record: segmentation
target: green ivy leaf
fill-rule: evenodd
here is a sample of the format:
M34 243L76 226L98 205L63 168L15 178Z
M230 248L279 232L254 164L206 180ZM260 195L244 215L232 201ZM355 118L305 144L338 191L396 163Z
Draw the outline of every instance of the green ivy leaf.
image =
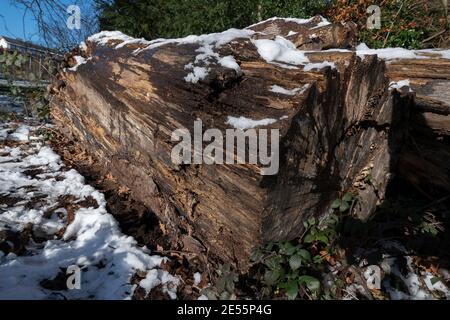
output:
M14 57L12 56L8 56L5 63L6 63L6 66L10 66L13 65L14 61Z
M327 245L329 244L329 240L327 236L324 234L319 234L315 237L316 239L314 240L320 241Z
M326 221L326 224L330 226L333 226L337 224L339 220L338 216L336 214L332 213L332 215L331 213Z
M292 300L296 298L297 297L299 288L297 280L291 280L287 282L280 285L280 287L284 289L288 298L288 299Z
M282 258L278 256L274 256L265 260L264 263L269 269L273 271L282 269L281 264Z
M342 201L340 207L339 206L339 211L342 213L346 211L350 208L350 206L348 202Z
M313 263L317 264L321 264L323 260L323 258L319 255L317 255L313 257Z
M304 242L307 243L312 243L315 239L315 237L311 234L307 234L304 239Z
M314 292L319 290L320 288L320 281L312 276L305 275L300 277L298 279L300 283L306 285L306 286L310 291Z
M339 199L337 199L333 201L331 205L332 210L333 209L337 209L339 208L341 204L341 200Z
M342 200L346 202L351 202L353 198L352 194L348 193L347 193L343 196Z
M261 250L257 249L259 250L255 250L251 255L250 258L252 262L256 262L261 260L262 259L264 255Z
M296 270L300 268L302 264L302 261L303 259L301 255L297 253L297 254L291 256L289 260L289 264L292 270Z
M270 270L266 270L264 276L264 281L266 285L272 286L276 284L280 278L282 274L281 270L276 270L272 271Z
M293 245L291 242L287 242L280 244L280 253L283 254L291 256L292 255L297 251L298 247Z
M311 256L310 252L304 249L300 249L299 248L298 253L302 258L302 260L306 262L310 262L311 260Z

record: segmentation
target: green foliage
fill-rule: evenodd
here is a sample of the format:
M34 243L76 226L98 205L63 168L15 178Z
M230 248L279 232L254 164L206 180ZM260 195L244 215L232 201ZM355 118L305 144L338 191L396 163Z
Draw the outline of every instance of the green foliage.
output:
M259 4L261 9L260 18L267 19L275 16L282 17L289 17L306 18L318 14L322 14L331 1L323 0L308 1L296 0L275 1L273 0L262 0L258 1L253 2L254 7L249 9L255 11ZM257 15L254 15L255 23L257 20Z
M446 42L439 37L433 38L432 41L423 41L431 36L443 30L448 29L448 17L445 8L442 4L441 0L337 0L335 5L330 8L327 13L329 18L335 21L352 21L358 24L358 42L365 42L370 48L395 47L401 47L413 49L419 49L425 46L434 46L439 47ZM381 10L381 29L375 29L369 30L366 26L368 16L366 9L371 5L378 5Z
M26 55L18 53L17 51L11 52L4 50L0 56L0 73L5 77L11 77L15 73L20 72L24 65L28 63L29 59L30 58Z
M352 204L355 200L352 194L348 193L347 193L341 198L343 199L337 199L333 201L331 206L333 210L334 209L338 209L342 214L350 209Z
M423 47L421 40L423 40L425 32L424 30L412 28L413 29L400 29L396 26L393 26L392 30L393 30L392 34L387 39L386 44L384 44L384 39L380 38L373 38L374 32L369 31L365 30L360 31L359 36L360 41L368 44L371 48L394 47L400 47L414 49L419 49Z
M40 128L35 131L35 133L36 135L42 137L43 140L45 141L49 141L53 139L54 135L53 131L48 129L49 128Z
M337 236L336 228L339 220L337 216L333 214L319 224L315 218L309 218L304 224L306 231L303 238L295 242L291 241L275 243L268 243L265 247L255 251L252 256L252 261L262 266L263 272L261 281L265 286L264 290L267 294L276 293L282 291L288 299L294 299L298 297L300 293L305 294L309 297L318 299L321 295L321 284L319 278L325 267L325 262L320 253L333 251L333 243Z
M232 300L236 299L235 292L235 286L238 280L238 276L236 272L232 269L230 264L224 264L219 267L217 271L217 278L213 286L209 287L202 291L202 294L206 295L210 300Z
M148 39L180 37L192 34L199 34L223 31L230 28L242 28L261 20L275 16L304 18L323 12L329 1L325 0L310 1L306 0L255 0L243 1L221 0L158 0L152 1L140 0L130 1L116 0L112 1L96 0L100 13L100 27L104 30L119 30L134 37L144 37Z
M20 101L24 104L25 108L25 112L27 116L36 116L39 118L46 120L49 114L49 104L48 102L49 98L45 88L26 88L15 86L11 83L10 88L9 86L10 93L9 95L15 99Z
M434 236L438 235L439 231L434 223L424 222L420 225L420 231L425 234L429 234L433 236Z
M275 252L271 251L266 252L267 256L261 260L266 269L264 274L263 283L270 287L274 286L279 289L283 289L286 295L290 299L295 299L298 295L300 286L303 286L308 289L312 294L316 294L320 288L320 281L314 277L307 274L308 270L314 267L314 262L309 251L305 249L299 244L295 245L290 242L276 244L277 249Z
M334 214L330 214L327 219L323 221L320 225L317 225L315 219L313 218L308 219L308 221L304 222L304 226L308 231L304 237L302 242L312 244L318 242L326 246L332 245L332 241L336 236L336 227L339 220L338 216Z
M11 52L4 50L0 56L0 72L2 75L8 81L9 93L14 99L22 101L25 105L27 115L29 116L33 115L45 119L47 118L49 113L48 96L45 87L34 87L32 88L22 87L15 85L14 80L18 78L32 82L37 82L41 80L37 75L31 72L24 74L30 58L28 55L19 53L17 51ZM53 65L50 62L49 65Z

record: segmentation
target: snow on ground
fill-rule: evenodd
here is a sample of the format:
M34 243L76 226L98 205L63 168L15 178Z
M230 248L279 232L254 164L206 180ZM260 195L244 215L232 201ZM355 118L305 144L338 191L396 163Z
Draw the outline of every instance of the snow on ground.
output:
M414 263L413 257L406 249L403 245L396 241L388 240L381 240L379 247L368 251L367 248L361 248L361 256L367 256L378 252L382 252L382 259L375 265L379 268L380 274L380 289L384 292L386 292L391 300L425 300L441 298L450 299L450 291L445 282L449 280L442 277L442 276L434 274L427 270L422 269ZM347 294L343 299L354 299L359 295L363 296L367 294L367 285L362 285L356 282L347 286L346 290ZM366 270L363 274L363 281L370 280L372 273L367 269L369 266L367 260L357 256L355 261L359 261L359 267Z
M130 283L131 277L138 271L147 275L140 285L149 293L156 285L162 285L163 291L176 299L176 290L179 279L160 269L160 264L165 258L154 255L145 247L139 247L134 239L121 233L117 221L106 211L106 203L104 195L85 183L83 177L76 171L65 166L58 155L40 139L36 137L36 127L23 125L0 124L0 250L0 284L0 299L57 299L61 298L74 299L131 299L136 286ZM66 286L58 290L45 289L42 284L51 281L65 273L66 267L77 265L81 270L81 289L68 290ZM31 234L22 251L16 249L15 239Z

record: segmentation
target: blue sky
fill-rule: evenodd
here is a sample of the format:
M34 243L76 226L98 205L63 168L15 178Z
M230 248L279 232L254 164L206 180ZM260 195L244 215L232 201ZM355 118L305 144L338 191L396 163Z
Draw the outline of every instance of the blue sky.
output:
M24 10L19 9L12 4L12 1L8 0L0 0L0 15L3 17L0 17L0 35L29 40L36 42L40 42L37 33L37 27L35 23L31 14L25 15L25 19L23 19L24 14Z
M34 17L30 12L26 13L22 7L17 7L14 0L0 0L0 35L27 40L37 43L44 44L38 33L37 23L34 21ZM59 3L66 5L76 4L80 6L82 10L82 17L88 10L92 13L92 8L93 0L59 0Z

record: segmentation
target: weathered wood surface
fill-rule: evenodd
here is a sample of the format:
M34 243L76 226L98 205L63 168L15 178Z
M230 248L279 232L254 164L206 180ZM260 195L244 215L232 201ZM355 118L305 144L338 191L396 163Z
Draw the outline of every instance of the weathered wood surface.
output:
M436 57L428 59L399 60L388 64L388 76L394 81L405 79L409 80L411 89L415 92L416 98L416 109L420 112L415 115L414 120L418 126L429 128L439 135L450 135L450 60Z
M415 96L415 103L411 111L411 128L409 137L401 153L398 173L423 193L431 198L436 194L444 196L450 194L450 63L450 59L443 59L437 50L435 54L429 53L429 59L404 59L391 62L387 64L387 74L394 81L408 80Z
M411 107L413 95L390 90L385 63L374 56L359 57L353 52L319 51L306 53L311 63L332 62L335 67L326 66L306 71L304 66L264 61L255 45L254 39L271 39L276 35L273 30L287 30L301 34L336 32L347 27L340 25L320 25L320 18L307 25L289 22L289 27L282 27L283 20L276 21L276 27L270 28L268 24L250 27L257 33L244 37L239 37L220 45L214 44L210 47L218 56L198 65L209 68L208 76L196 83L186 82L185 77L191 72L185 67L195 61L203 45L190 41L142 43L111 38L106 41L87 41L87 48L75 53L89 59L75 71L65 70L51 89L55 95L52 101L52 117L62 132L76 141L104 164L105 169L131 190L133 197L149 206L160 218L164 230L173 236L174 244L182 249L219 257L245 270L252 250L265 241L293 239L303 232L303 221L312 215L318 217L330 213L331 202L349 190L360 199L354 213L363 219L369 217L383 200L386 187L392 177L404 136L403 124L407 109ZM172 131L186 127L192 134L195 119L202 119L204 129L217 128L223 132L232 127L226 123L228 116L256 119L278 119L275 123L260 128L280 129L280 168L275 176L260 175L261 165L244 164L206 165L202 164L176 165L171 161ZM322 36L319 48L347 48L352 41L350 32L345 31L346 41L336 41L334 36ZM240 67L239 71L220 65L218 58L232 55ZM287 89L305 88L292 95L277 93L270 90L274 84ZM297 46L302 47L305 41L299 40ZM69 67L73 66L73 59L68 59Z
M257 32L256 38L267 38L281 36L292 42L299 50L323 50L336 48L343 49L351 49L356 43L356 25L351 22L343 24L325 24L321 16L316 16L305 23L299 24L296 19L284 19L276 18L261 22L247 28Z

